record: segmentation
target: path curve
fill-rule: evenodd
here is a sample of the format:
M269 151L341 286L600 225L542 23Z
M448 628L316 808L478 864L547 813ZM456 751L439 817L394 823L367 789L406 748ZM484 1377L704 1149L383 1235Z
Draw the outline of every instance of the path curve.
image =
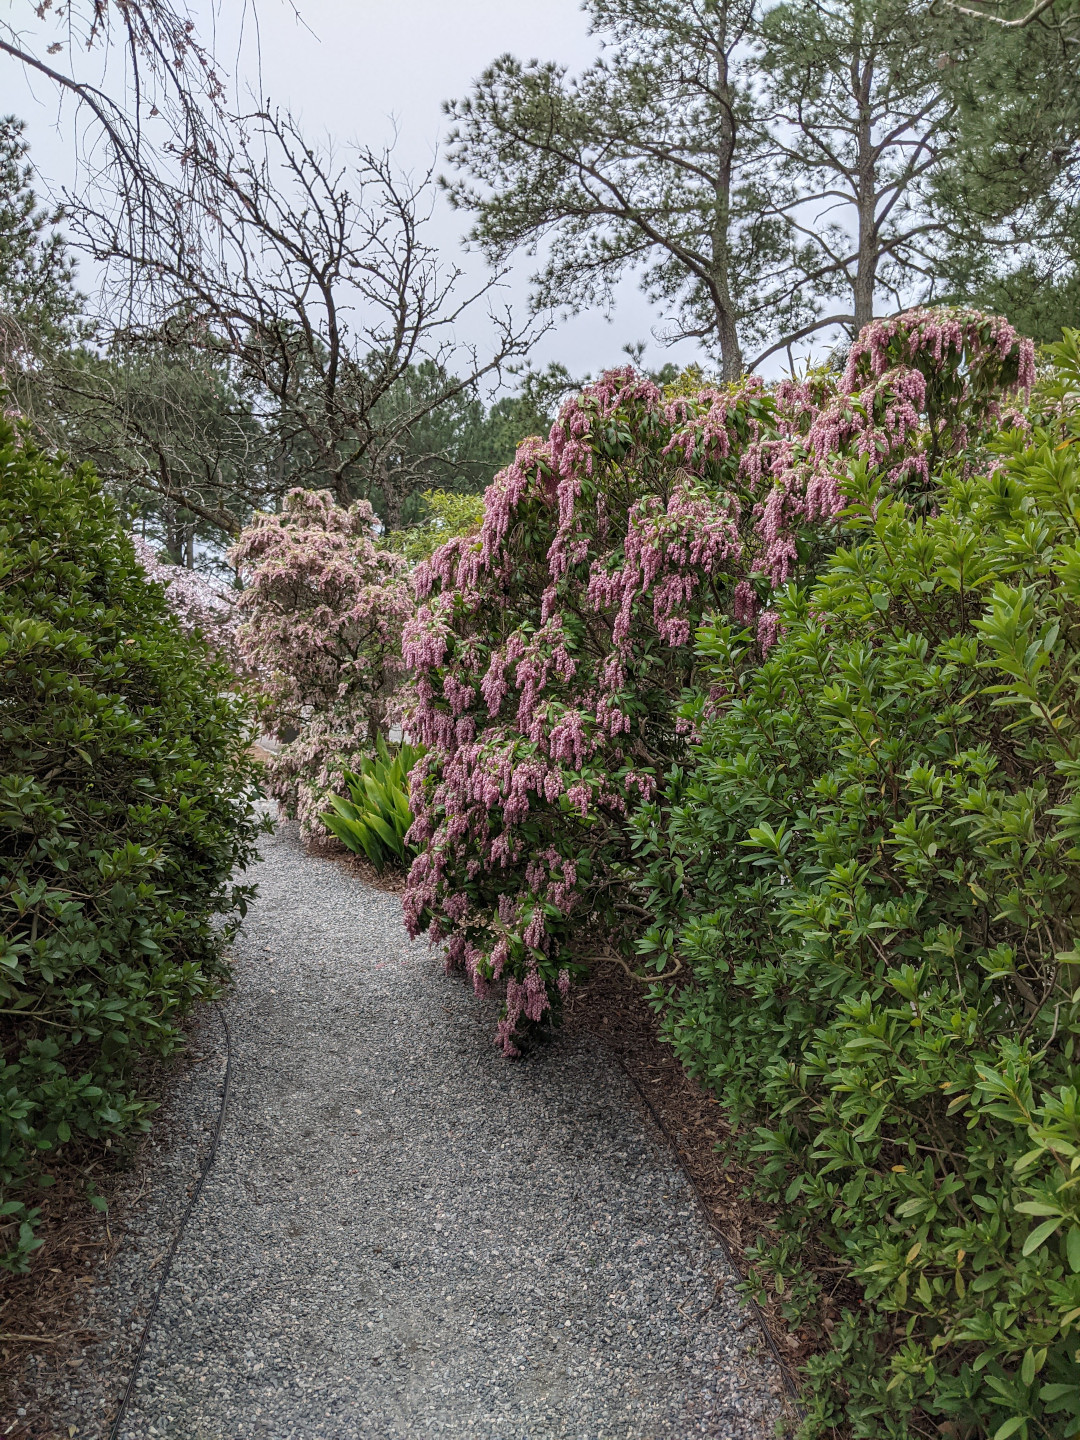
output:
M684 1181L623 1074L594 1040L564 1036L525 1062L507 1063L491 1043L494 1015L459 980L444 978L426 945L410 943L402 929L399 897L371 890L332 862L305 857L291 825L267 840L255 876L261 890L235 951L237 988L228 1008L233 1039L232 1093L220 1148L164 1290L120 1440L361 1440L434 1435L525 1440L652 1440L699 1435L767 1440L782 1409L780 1376Z

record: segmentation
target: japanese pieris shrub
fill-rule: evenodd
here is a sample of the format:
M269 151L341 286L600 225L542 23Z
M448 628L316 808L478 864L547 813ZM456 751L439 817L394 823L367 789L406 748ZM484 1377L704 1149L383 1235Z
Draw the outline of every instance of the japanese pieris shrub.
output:
M651 868L637 899L656 919L640 948L663 964L678 954L692 977L655 993L667 1040L742 1127L741 1150L759 1166L758 1192L776 1203L776 1239L757 1248L758 1283L773 1289L793 1323L813 1323L822 1290L847 1285L848 1304L808 1372L809 1435L1074 1436L1080 1429L1080 422L1080 359L1074 342L1059 354L1060 375L1022 429L1000 438L1004 461L981 476L961 460L944 471L931 511L920 515L856 466L842 542L816 585L779 596L780 638L761 664L745 631L721 620L702 629L699 650L712 691L691 708L701 739L683 773L671 775L666 806L644 805L634 819L639 855ZM814 1276L799 1265L811 1248L829 1262Z
M241 620L237 637L239 653L265 698L264 725L284 743L266 765L265 786L287 814L299 818L304 834L325 833L319 816L329 791L343 788L343 771L356 768L360 756L373 753L376 735L386 729L404 673L401 657L402 627L414 608L404 558L375 547L373 510L365 500L340 508L327 491L292 490L286 495L281 512L260 514L242 534L230 557L246 583L238 604Z
M162 588L148 582L113 507L90 472L66 472L2 421L0 425L0 1197L0 1264L20 1269L33 1249L34 1187L59 1149L77 1141L105 1141L146 1125L150 1105L138 1086L139 1056L168 1054L182 1042L180 1022L194 1000L214 996L228 974L224 956L251 892L237 874L253 856L258 824L254 807L248 708L229 689L232 677L170 614Z
M463 966L477 987L505 981L507 1002L498 1037L509 1054L521 1032L555 1006L585 961L583 935L624 943L636 932L638 910L628 889L635 871L627 816L685 751L690 729L678 707L699 674L692 636L705 613L719 609L752 626L758 652L766 652L776 636L775 588L812 573L831 547L850 459L863 455L874 474L923 494L944 460L981 433L1006 392L1031 381L1032 350L1003 322L968 312L918 312L871 328L854 347L843 378L822 374L769 391L758 379L669 396L631 370L613 371L565 405L546 442L530 439L488 490L480 535L452 540L415 572L420 608L405 632L404 659L414 669L418 704L411 725L430 753L414 770L412 841L424 847L411 870L405 905L409 927L448 941L449 964Z
M236 631L238 623L237 593L202 574L181 565L163 562L143 537L133 534L132 541L138 563L151 581L164 587L168 604L185 634L198 634L216 657L240 674L243 668L236 650Z

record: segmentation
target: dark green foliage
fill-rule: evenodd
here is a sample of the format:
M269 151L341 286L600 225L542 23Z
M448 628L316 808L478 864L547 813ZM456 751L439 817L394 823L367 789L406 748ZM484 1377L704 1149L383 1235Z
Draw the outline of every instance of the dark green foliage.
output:
M93 464L108 490L126 511L139 510L144 534L160 540L176 564L192 563L196 538L201 552L220 547L222 534L233 534L275 491L264 434L251 395L241 392L225 362L187 347L145 344L139 347L115 345L106 354L96 345L78 345L55 351L34 376L24 411L50 443Z
M81 299L74 290L74 268L62 236L52 228L61 216L41 209L33 186L23 122L12 117L0 117L0 344L6 360L23 358L43 340L66 336Z
M691 707L702 734L695 772L671 774L668 806L645 806L636 822L656 923L640 947L660 965L677 952L691 966L691 982L654 991L669 1042L742 1125L740 1147L759 1166L759 1191L778 1206L777 1240L756 1250L758 1284L774 1289L792 1323L815 1324L823 1291L847 1284L847 1307L808 1371L809 1435L996 1437L1073 1436L1080 1421L1080 673L1080 351L1071 337L1032 433L1001 437L1008 462L988 478L946 474L937 513L920 517L856 472L845 540L812 592L789 590L781 604L786 635L762 664L754 664L748 637L720 624L700 634L701 653L712 663L712 699ZM812 1250L829 1258L812 1274L799 1261Z
M553 362L543 371L528 369L521 374L516 390L487 407L473 387L424 408L457 382L433 361L409 367L381 403L377 415L379 423L389 424L414 411L423 412L404 435L378 476L368 479L363 493L369 495L378 514L407 532L424 525L429 510L425 502L428 492L461 496L480 496L495 474L513 460L518 445L528 434L547 434L559 404L574 383L565 368ZM394 547L408 551L408 544Z
M141 1055L168 1056L182 1041L180 1022L194 1000L215 996L228 974L224 955L253 890L231 878L253 857L256 834L248 706L229 690L231 675L210 660L202 644L183 637L158 588L146 582L111 502L87 468L72 474L34 448L5 421L0 423L0 1134L1 1264L18 1269L33 1248L33 1187L51 1154L77 1138L105 1142L146 1125L151 1106L139 1090L133 1067Z
M415 852L405 839L413 821L409 800L409 775L416 761L426 752L425 747L402 743L392 756L381 733L377 738L377 755L373 758L362 757L359 772L344 771L344 778L349 791L349 800L334 794L327 796L332 809L320 816L327 829L352 852L365 855L380 873L388 864L407 865Z
M1011 29L977 21L976 32L982 42L972 54L952 54L945 70L952 101L957 105L958 147L932 183L934 209L947 218L951 241L938 260L933 291L938 297L960 296L984 309L1006 316L1023 333L1045 343L1059 340L1063 326L1075 326L1080 316L1080 209L1076 185L1077 148L1080 141L1080 74L1072 60L1080 14L1072 0L1059 0L1039 23ZM1012 3L1006 9L1015 20L1023 11Z
M574 76L561 65L500 56L481 74L466 97L451 103L447 156L460 175L447 184L452 203L475 213L472 237L500 263L518 249L546 257L535 279L537 303L585 309L612 304L615 283L633 273L664 316L661 334L699 339L730 379L812 334L856 333L875 316L942 299L999 308L1027 335L1029 321L1071 323L1080 235L1076 180L1080 143L1080 90L1074 56L1078 32L1075 4L964 5L933 0L830 0L584 0L602 58ZM989 17L1002 8L1015 21L1028 9L1039 23L1002 26Z
M1006 316L1019 331L1043 345L1057 340L1064 326L1075 326L1080 320L1080 267L1076 264L1080 251L1080 237L1063 224L1057 227L1054 253L1041 252L1038 265L1030 260L1011 269L995 268L988 263L981 269L971 262L971 257L953 256L948 264L956 272L948 276L954 294L964 294L990 312ZM960 270L957 261L968 260L971 269ZM1080 223L1074 223L1071 229L1080 230Z

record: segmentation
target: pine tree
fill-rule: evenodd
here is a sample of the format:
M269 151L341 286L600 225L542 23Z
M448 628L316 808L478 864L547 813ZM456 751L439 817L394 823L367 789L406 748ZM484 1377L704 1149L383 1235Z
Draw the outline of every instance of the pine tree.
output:
M593 29L607 45L604 57L575 77L554 63L523 63L506 54L485 71L468 97L445 106L453 122L448 157L468 177L445 182L453 204L477 213L472 236L490 257L503 261L517 248L545 248L547 262L536 277L535 303L581 309L612 304L614 287L628 270L638 274L643 291L664 310L666 339L694 337L719 358L726 379L742 373L745 347L797 315L801 303L782 280L789 224L778 209L769 171L770 140L761 127L747 65L747 44L757 23L756 0L587 0Z
M3 368L5 383L18 395L24 370L38 352L65 340L82 301L74 286L75 268L63 236L56 228L62 212L42 207L33 186L33 169L29 162L23 122L10 116L0 118L0 364Z

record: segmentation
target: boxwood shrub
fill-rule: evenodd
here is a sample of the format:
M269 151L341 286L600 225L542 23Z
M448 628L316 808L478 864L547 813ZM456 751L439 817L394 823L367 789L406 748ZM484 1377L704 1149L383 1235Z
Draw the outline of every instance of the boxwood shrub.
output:
M669 775L668 802L644 805L634 822L653 924L640 949L660 966L680 955L692 978L653 990L668 1041L740 1124L737 1147L757 1164L759 1192L777 1205L776 1230L750 1257L794 1325L821 1325L822 1350L807 1370L808 1436L1072 1437L1080 1432L1080 463L1080 353L1072 336L1037 412L1000 439L1000 456L970 455L947 472L931 510L917 515L855 467L844 541L810 591L787 590L780 603L782 639L760 663L750 634L720 623L700 632L712 691L686 708L701 732L692 767ZM830 1316L826 1294L846 1297Z
M89 470L73 473L39 451L8 421L0 421L0 1205L0 1264L23 1269L34 1247L34 1193L60 1149L81 1140L104 1143L147 1124L150 1103L137 1082L139 1057L169 1055L182 1041L180 1022L194 1000L214 996L227 976L224 954L252 891L233 877L253 856L257 829L247 707L230 689L230 676L171 618L161 587L147 582L113 505Z

